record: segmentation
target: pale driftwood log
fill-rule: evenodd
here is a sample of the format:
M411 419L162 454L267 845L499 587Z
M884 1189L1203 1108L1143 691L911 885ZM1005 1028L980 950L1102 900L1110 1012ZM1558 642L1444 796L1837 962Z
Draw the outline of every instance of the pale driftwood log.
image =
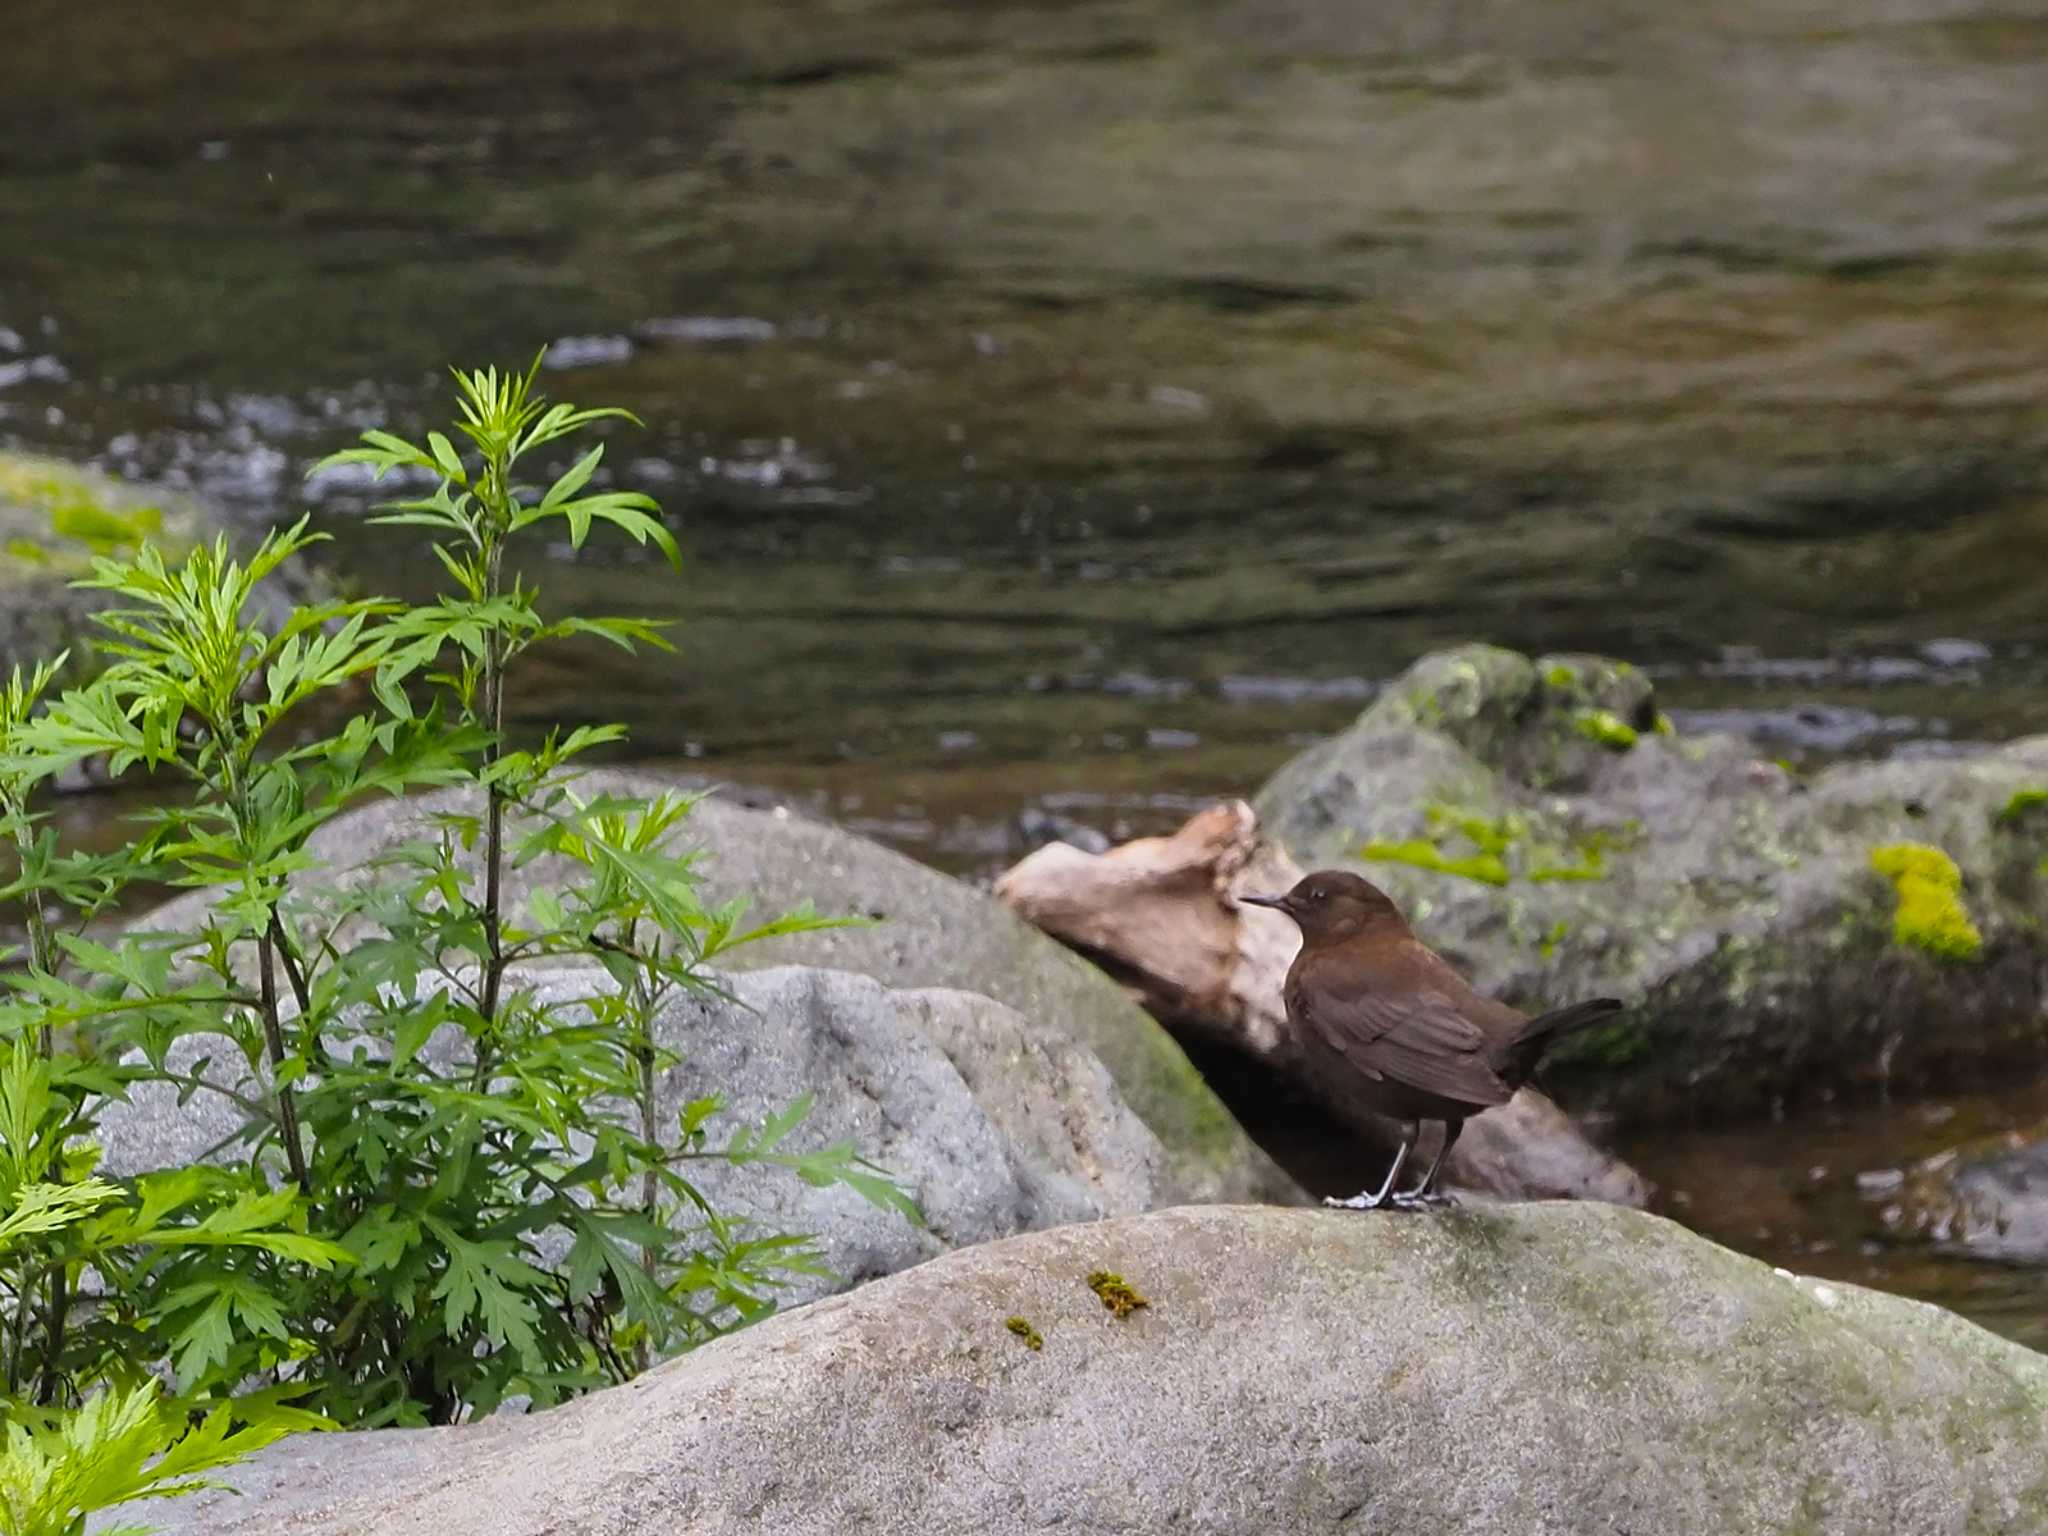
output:
M1240 799L1203 809L1171 836L1138 839L1097 855L1060 843L1038 849L998 879L994 893L1025 921L1090 956L1135 993L1144 1006L1172 1029L1227 1045L1278 1073L1290 1075L1373 1144L1391 1149L1397 1135L1391 1122L1326 1098L1301 1074L1282 1000L1283 979L1298 947L1298 933L1281 917L1235 905L1239 895L1283 891L1303 874L1283 848L1259 836L1256 812ZM1469 1122L1446 1170L1452 1180L1467 1187L1516 1198L1571 1196L1640 1206L1648 1188L1634 1170L1592 1144L1547 1095L1525 1088L1510 1103Z

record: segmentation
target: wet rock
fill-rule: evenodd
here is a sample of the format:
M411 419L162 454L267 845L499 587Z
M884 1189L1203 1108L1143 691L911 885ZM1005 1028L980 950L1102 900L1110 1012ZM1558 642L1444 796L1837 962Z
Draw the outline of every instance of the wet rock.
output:
M2017 1060L2037 1063L2048 1040L2048 944L2039 925L2048 837L2048 737L1969 756L1845 764L1800 780L1732 738L1671 733L1645 675L1625 663L1590 657L1530 657L1473 645L1420 660L1344 732L1291 760L1255 797L1263 826L1304 867L1354 867L1391 892L1425 938L1486 989L1532 1011L1606 993L1629 1003L1617 1023L1562 1045L1549 1078L1566 1102L1636 1116L1764 1109L1804 1090L1881 1083L1894 1074L1939 1082Z
M683 1105L717 1091L728 1103L712 1134L756 1124L808 1093L814 1106L791 1145L818 1146L850 1141L910 1189L927 1218L922 1228L839 1187L820 1189L766 1167L693 1166L692 1178L723 1214L759 1220L769 1230L818 1234L834 1278L801 1277L782 1297L795 1303L908 1267L958 1247L1063 1223L1139 1213L1160 1203L1168 1159L1092 1053L987 997L946 989L893 990L855 973L786 966L723 978L733 1000L678 996L657 1017L654 1038L681 1058L660 1076L660 1119L671 1141ZM196 1160L235 1134L242 1120L226 1099L202 1091L181 1107L170 1087L146 1084L102 1115L99 1135L110 1171L124 1174ZM522 976L544 1003L569 1007L614 989L603 970L579 964ZM178 1043L171 1064L182 1072L208 1057L207 1075L227 1087L247 1087L238 1050L222 1037L192 1036ZM462 1034L450 1028L428 1042L427 1055L450 1062L468 1059Z
M1942 1250L1976 1257L2023 1263L2048 1263L2048 1122L1968 1143L1923 1161L1906 1170L1877 1170L1858 1179L1858 1192L1875 1207L1884 1233L1894 1240L1929 1243Z
M630 1532L1037 1532L1051 1519L1076 1530L1236 1533L1689 1532L1775 1536L1796 1521L1835 1536L2023 1536L2048 1517L2048 1464L2040 1455L2048 1360L1922 1303L1777 1272L1640 1212L1556 1202L1411 1219L1212 1206L1060 1229L981 1246L766 1321L620 1386L543 1414L451 1429L318 1435L287 1441L228 1474L246 1496L204 1495L148 1511L172 1533L217 1536L623 1536ZM1103 1268L1121 1274L1150 1304L1119 1320L1085 1284ZM1006 1327L1015 1316L1043 1339L1037 1351Z
M1223 1045L1297 1084L1313 1098L1315 1087L1295 1048L1282 1000L1282 985L1300 941L1290 925L1245 912L1235 904L1238 896L1288 889L1303 873L1283 850L1260 836L1257 816L1245 801L1230 801L1200 812L1172 836L1138 839L1099 856L1057 843L1027 857L997 881L996 896L1029 922L1098 960L1132 989L1154 1015L1175 1029ZM1452 1183L1516 1197L1578 1196L1641 1205L1648 1192L1637 1174L1592 1144L1546 1096L1526 1088L1507 1105L1471 1120L1446 1169ZM1331 1106L1361 1137L1390 1155L1396 1143L1395 1123L1355 1107Z
M0 668L28 663L79 643L93 632L88 617L113 601L106 594L76 589L71 582L90 573L92 556L129 548L145 539L172 557L222 528L221 518L197 500L164 489L139 486L60 460L0 449ZM318 588L317 576L307 570L279 572L261 591L279 619Z
M1110 1073L1121 1095L1164 1146L1159 1200L1301 1199L1300 1190L1247 1137L1172 1039L1102 972L1022 922L990 897L888 849L782 805L755 810L714 797L699 804L688 822L688 839L703 851L704 892L710 901L743 896L763 915L810 902L822 913L870 918L872 924L791 936L733 951L726 961L737 970L794 963L860 972L896 989L950 988L994 998L1043 1029L1088 1049ZM342 883L378 854L421 833L427 816L460 803L448 794L371 803L320 830L312 845ZM679 779L654 773L605 770L580 781L585 792L649 795L684 786ZM507 899L518 912L536 887L558 888L572 868L551 856L508 872ZM138 921L144 928L178 927L195 921L201 897L179 898ZM360 931L344 929L337 940L348 944Z

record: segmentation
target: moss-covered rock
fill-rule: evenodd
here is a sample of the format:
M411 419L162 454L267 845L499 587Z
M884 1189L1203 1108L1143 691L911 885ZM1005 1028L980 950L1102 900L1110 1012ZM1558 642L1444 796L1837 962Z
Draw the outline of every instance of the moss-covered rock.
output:
M1647 677L1625 663L1583 657L1533 658L1471 645L1420 660L1345 732L1290 761L1257 796L1262 827L1306 867L1353 866L1389 890L1431 942L1490 990L1532 1009L1610 993L1630 1004L1620 1020L1564 1044L1549 1075L1569 1103L1646 1116L1677 1107L1742 1111L1766 1107L1803 1087L1855 1085L1903 1072L1937 1078L2037 1054L2048 1034L2042 1006L2048 947L2041 920L2048 841L2048 737L1965 758L1840 765L1802 782L1730 738L1670 734Z
M1412 1218L1209 1206L1069 1227L975 1247L763 1322L619 1387L542 1414L450 1429L302 1436L229 1473L244 1496L203 1495L148 1512L175 1536L527 1536L667 1531L826 1533L1206 1532L1206 1536L1647 1533L1728 1536L2034 1536L2048 1526L2048 1360L1925 1304L1771 1270L1652 1216L1593 1203L1543 1203ZM1118 1319L1082 1282L1103 1269L1124 1275L1151 1303Z
M196 499L163 489L139 486L58 459L0 450L0 669L48 656L62 649L88 649L92 632L88 616L111 601L103 594L70 585L89 573L94 556L119 554L147 541L173 558L222 529L221 519ZM281 614L313 589L312 577L300 571L271 580L265 594Z

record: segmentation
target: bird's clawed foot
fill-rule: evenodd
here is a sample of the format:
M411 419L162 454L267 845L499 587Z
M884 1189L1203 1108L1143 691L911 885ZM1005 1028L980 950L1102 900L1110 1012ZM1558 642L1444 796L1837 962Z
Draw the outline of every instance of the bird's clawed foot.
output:
M1455 1196L1442 1191L1378 1193L1363 1193L1347 1198L1325 1197L1323 1204L1328 1208L1356 1211L1365 1211L1385 1209L1411 1212L1452 1207L1458 1203Z
M1329 1208L1356 1211L1366 1211L1384 1208L1397 1202L1398 1197L1388 1197L1367 1193L1361 1193L1347 1198L1325 1197L1323 1204Z
M1394 1203L1402 1209L1416 1210L1453 1207L1458 1204L1457 1198L1450 1193L1432 1190L1412 1192L1395 1196Z

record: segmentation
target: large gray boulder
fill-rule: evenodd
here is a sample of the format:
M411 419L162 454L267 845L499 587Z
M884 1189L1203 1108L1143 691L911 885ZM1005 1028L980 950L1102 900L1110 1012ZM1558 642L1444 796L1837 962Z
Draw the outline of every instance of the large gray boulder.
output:
M711 1125L713 1144L811 1094L814 1106L790 1145L800 1148L849 1141L910 1189L926 1217L925 1227L878 1208L845 1187L815 1188L781 1169L696 1163L691 1176L723 1214L819 1237L834 1277L799 1279L782 1296L795 1303L916 1264L951 1249L1063 1223L1142 1212L1162 1203L1165 1157L1158 1141L1126 1104L1100 1062L1083 1047L982 996L944 989L893 990L857 973L781 967L722 978L731 998L679 996L656 1017L656 1042L682 1058L660 1075L661 1120L671 1134L683 1104L717 1091L728 1111ZM123 1174L193 1161L235 1134L242 1119L226 1098L201 1091L182 1107L167 1085L146 1084L102 1114L100 1135L109 1171ZM614 987L601 967L574 965L514 977L543 1003L567 1008ZM206 1056L208 1077L223 1082L241 1060L228 1040L195 1034L174 1047L173 1066L182 1073ZM461 1032L448 1028L427 1044L426 1055L446 1061L463 1053Z
M795 935L732 951L721 963L740 969L796 963L859 972L895 988L949 988L985 995L1012 1008L1051 1040L1072 1040L1093 1054L1164 1149L1161 1201L1300 1200L1300 1190L1248 1138L1171 1038L1102 972L1014 917L989 896L879 845L784 807L754 809L713 796L691 813L684 840L702 849L704 893L714 902L745 895L762 916L809 902L821 913L874 919L871 925ZM311 847L339 880L353 879L366 860L419 835L432 812L466 803L453 793L373 802L321 829ZM607 769L582 779L578 792L647 795L694 785L657 773ZM549 856L509 871L506 888L511 910L519 911L535 887L556 888L572 873L566 861ZM177 899L143 918L137 926L170 929L197 921L203 895Z
M1651 1216L1594 1203L1556 1203L1407 1217L1235 1208L1184 1209L1030 1235L969 1250L765 1322L618 1387L542 1415L464 1428L305 1437L283 1443L233 1475L248 1498L207 1497L148 1512L176 1533L249 1536L652 1536L656 1533L975 1533L1196 1531L1218 1536L1672 1533L1773 1536L1796 1528L1844 1536L2022 1536L2048 1527L2048 1361L1928 1305L1770 1270ZM1104 1309L1087 1280L1114 1270L1150 1302L1122 1319ZM1015 1317L1043 1338L1038 1350L1008 1328Z
M1255 799L1262 827L1306 867L1352 867L1386 888L1425 938L1485 988L1533 1010L1609 993L1629 1004L1616 1023L1565 1043L1547 1075L1574 1109L1602 1105L1628 1116L1769 1109L1802 1088L1875 1085L1891 1074L1925 1079L2011 1059L2037 1060L2048 1035L2048 939L2041 927L2048 823L2048 737L1968 757L1844 764L1801 779L1730 738L1672 734L1645 675L1625 663L1590 657L1531 658L1487 646L1469 646L1424 658L1387 689L1351 728L1284 765Z

